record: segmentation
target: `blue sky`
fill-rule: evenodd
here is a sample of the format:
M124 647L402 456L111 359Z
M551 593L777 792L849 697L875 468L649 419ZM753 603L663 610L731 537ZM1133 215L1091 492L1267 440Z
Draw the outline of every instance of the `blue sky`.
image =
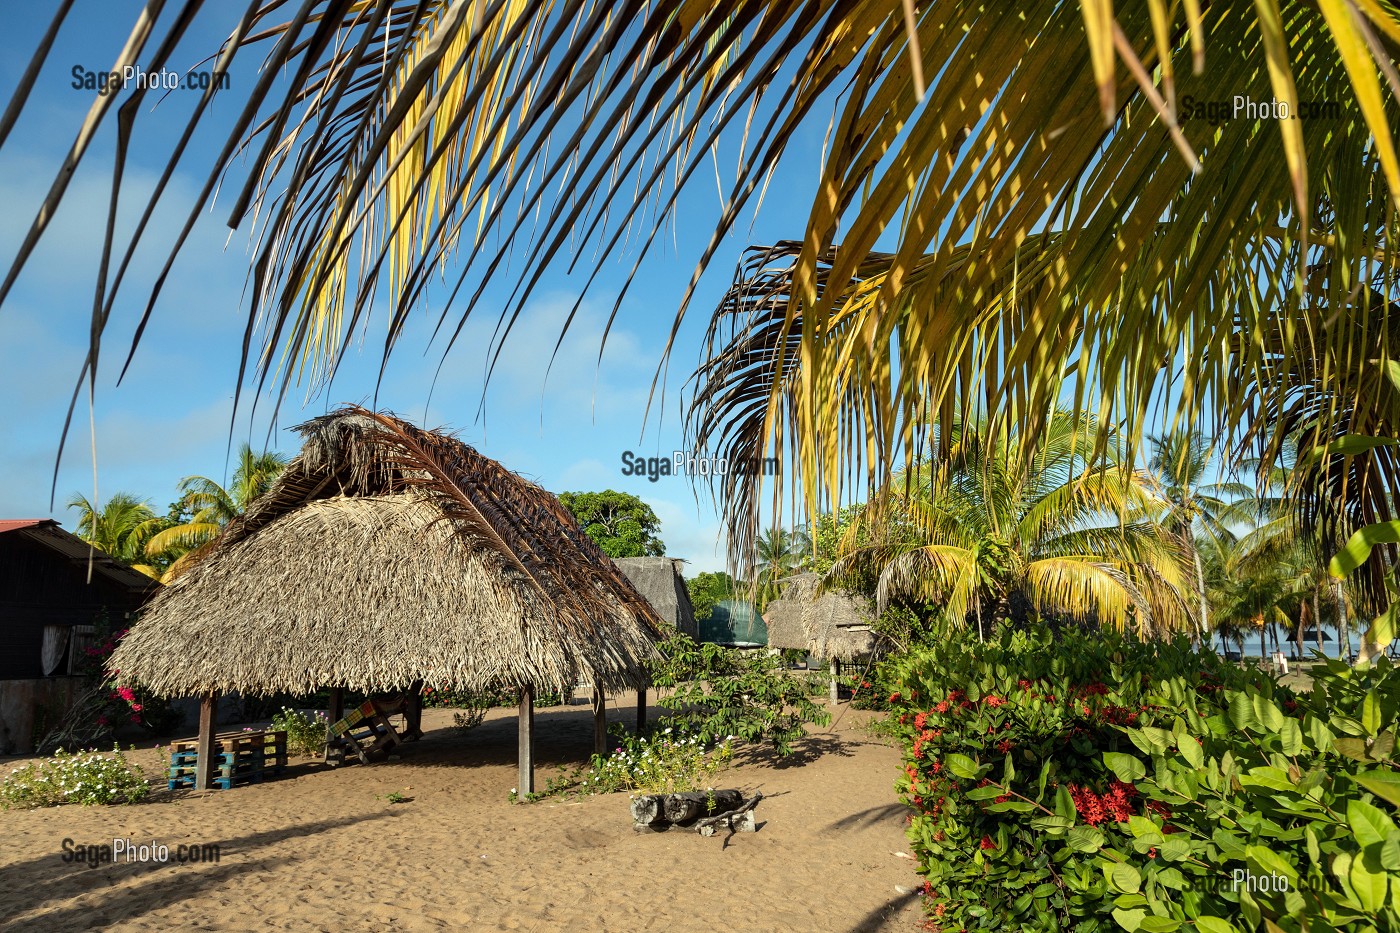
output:
M623 450L662 456L681 446L680 388L697 361L706 315L723 292L744 245L801 235L786 219L806 215L818 166L819 127L788 158L752 230L746 220L725 245L702 283L669 368L665 407L646 416L648 394L679 301L719 209L715 189L700 181L682 201L679 217L694 218L645 263L597 364L602 328L635 257L628 253L602 270L545 381L547 357L591 267L585 261L576 275L550 274L529 304L518 332L507 343L478 418L488 346L496 318L487 313L469 325L432 388L442 344L429 346L430 321L421 315L405 335L378 390L377 405L431 427L448 427L488 455L553 491L613 488L639 494L658 512L669 554L691 561L691 572L722 568L724 549L720 526L704 489L699 495L683 477L623 477L619 465ZM129 372L119 387L114 383L138 317L165 255L158 242L141 251L108 328L94 416L98 500L120 489L148 498L159 512L176 497L177 480L192 473L225 479L234 389L246 312L247 228L229 232L224 223L232 193L226 188L177 262ZM62 505L72 493L94 494L87 402L80 403L58 480L56 510L49 512L50 487L63 417L85 350L111 173L112 118L76 177L48 235L0 312L0 517L56 517L72 529L76 517ZM0 154L0 256L8 266L91 101L91 93L71 87L74 65L98 72L111 65L142 3L131 0L81 0L56 43L24 114ZM329 389L310 396L294 386L272 427L263 402L253 418L244 404L232 438L260 445L272 429L272 446L290 454L298 446L289 426L346 402L369 403L374 395L387 308L379 306L363 339ZM183 126L181 91L138 117L139 142L129 158L118 223L131 224L163 167L163 148ZM156 218L168 232L182 223L239 100L235 95L218 107L212 127L198 135ZM0 40L0 98L7 99L51 16L46 4L24 4L12 11ZM185 70L216 50L242 3L207 14L173 57L171 66ZM248 80L261 53L253 52L233 80Z

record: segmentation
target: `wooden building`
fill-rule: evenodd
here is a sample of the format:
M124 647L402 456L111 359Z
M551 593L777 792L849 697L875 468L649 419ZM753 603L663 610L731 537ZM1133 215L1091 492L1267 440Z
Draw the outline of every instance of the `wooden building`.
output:
M121 628L159 584L87 544L50 519L0 520L0 754L22 754L32 750L36 730L65 711L79 685L77 676L86 657L83 649L91 645L97 623L104 616L114 628Z

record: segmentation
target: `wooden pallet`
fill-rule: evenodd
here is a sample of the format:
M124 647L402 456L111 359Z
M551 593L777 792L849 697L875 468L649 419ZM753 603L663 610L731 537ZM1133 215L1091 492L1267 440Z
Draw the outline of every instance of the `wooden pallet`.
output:
M225 790L240 784L259 783L268 777L280 775L287 767L286 731L227 733L215 736L213 749L214 757L212 772L214 786ZM197 741L172 743L168 782L169 789L195 786L198 769Z

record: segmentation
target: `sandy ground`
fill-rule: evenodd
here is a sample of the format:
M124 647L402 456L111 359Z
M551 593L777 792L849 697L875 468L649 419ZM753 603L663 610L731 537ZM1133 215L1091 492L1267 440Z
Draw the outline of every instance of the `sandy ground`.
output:
M687 832L634 834L625 794L511 805L507 794L516 784L514 718L500 709L466 736L452 729L450 710L425 713L425 737L395 761L330 768L315 762L298 762L283 779L230 791L157 793L141 805L0 812L0 927L7 931L114 930L214 930L837 931L916 930L920 918L913 862L895 854L907 851L903 812L891 789L899 768L898 751L865 729L869 714L847 709L833 727L815 731L795 759L776 763L761 755L740 754L718 785L764 792L758 833L706 838ZM587 706L537 711L537 784L541 788L557 768L586 759L593 735ZM116 837L169 846L169 864L107 864L92 869L60 859L65 836L80 844L109 844ZM175 864L177 844L214 842L221 848L218 864ZM134 759L155 767L155 752L137 751ZM394 791L411 799L397 805L381 799ZM610 718L627 721L629 712L609 707Z

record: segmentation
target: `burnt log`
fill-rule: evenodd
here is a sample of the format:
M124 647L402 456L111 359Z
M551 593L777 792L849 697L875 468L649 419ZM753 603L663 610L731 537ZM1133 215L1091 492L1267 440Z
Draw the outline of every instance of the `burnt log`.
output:
M733 809L700 819L695 824L696 831L704 836L712 836L722 829L727 829L731 832L756 832L755 808L764 796L759 793L739 806Z
M665 822L664 807L665 795L643 795L632 799L630 806L631 812L634 821L638 826Z
M708 837L716 835L720 831L727 830L733 832L757 832L755 813L751 810L736 812L723 814L710 820L698 821L695 828L700 835Z
M700 817L721 813L739 807L743 802L743 795L737 790L720 790L707 793L703 792L694 792L665 795L664 814L667 821L676 824L683 824Z
M686 824L698 818L736 809L744 803L743 794L737 790L720 790L709 792L693 792L656 795L642 795L633 799L630 804L631 815L637 828L649 827L661 831L673 824Z

